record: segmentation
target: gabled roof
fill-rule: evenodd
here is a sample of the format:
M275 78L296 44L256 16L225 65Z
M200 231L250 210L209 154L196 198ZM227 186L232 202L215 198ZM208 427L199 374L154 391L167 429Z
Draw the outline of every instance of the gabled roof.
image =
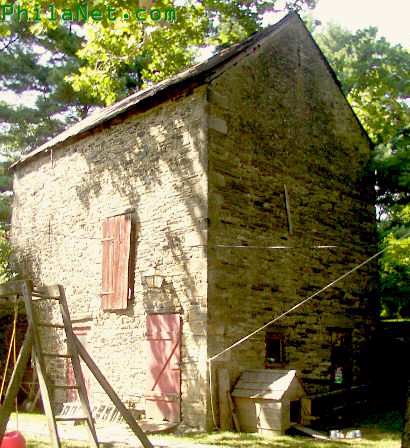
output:
M149 88L137 92L114 104L96 112L72 126L36 149L25 155L10 167L14 169L40 153L47 152L56 146L72 138L80 136L90 130L134 109L146 107L149 102L155 100L159 101L163 98L191 86L198 86L206 82L217 71L224 70L228 63L247 50L259 45L261 41L284 28L292 20L296 20L304 27L303 22L296 12L291 12L275 24L270 26L259 32L252 35L244 41L221 51L204 62L195 65ZM317 47L321 56L331 75L343 94L337 77L319 48ZM363 132L367 135L360 122L354 114Z
M137 92L114 104L92 114L69 128L36 149L24 156L11 167L14 168L27 160L40 153L44 152L61 143L71 138L86 132L93 128L129 111L131 109L154 97L166 92L173 87L182 89L193 80L197 81L198 86L203 83L211 72L225 64L236 56L286 25L293 17L298 17L296 13L290 13L277 23L259 32L254 34L244 41L221 51L207 60L191 67L170 78L158 83L151 87Z
M249 398L261 398L273 400L281 400L289 389L296 383L300 390L300 395L303 395L302 391L303 391L301 384L296 375L296 370L267 369L265 370L248 370L243 372L232 393L232 397Z

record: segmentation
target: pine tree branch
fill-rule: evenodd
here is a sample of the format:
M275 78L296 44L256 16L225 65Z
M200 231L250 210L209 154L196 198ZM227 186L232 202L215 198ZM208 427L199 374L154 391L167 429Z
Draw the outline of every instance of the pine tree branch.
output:
M10 38L10 39L1 49L0 47L0 52L2 52L8 49L12 44L18 40L19 36L17 35L15 36Z

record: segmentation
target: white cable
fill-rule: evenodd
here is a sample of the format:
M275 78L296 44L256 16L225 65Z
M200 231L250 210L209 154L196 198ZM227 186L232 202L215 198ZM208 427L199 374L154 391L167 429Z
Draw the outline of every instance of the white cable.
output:
M341 276L310 296L306 298L292 307L291 308L262 326L245 336L215 355L207 359L209 371L209 381L211 400L211 410L215 427L217 427L214 407L212 395L213 395L212 387L211 364L217 358L241 344L253 336L284 317L318 295L338 282L345 278L385 252L389 248L387 247L381 250ZM399 238L399 240L404 239L410 235L410 232Z

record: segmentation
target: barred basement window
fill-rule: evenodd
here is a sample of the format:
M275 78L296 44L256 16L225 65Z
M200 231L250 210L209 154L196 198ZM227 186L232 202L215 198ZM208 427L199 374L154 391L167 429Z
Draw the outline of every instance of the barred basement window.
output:
M128 302L132 295L133 277L133 258L131 248L131 236L132 220L130 214L126 214L108 218L103 222L102 229L103 256L102 265L102 289L101 293L102 303L103 310L118 310L127 308Z
M285 363L285 338L283 334L279 333L275 333L267 332L265 338L265 368L274 368Z
M352 329L340 328L329 328L331 349L331 362L330 375L331 383L336 387L340 387L350 385L352 378Z

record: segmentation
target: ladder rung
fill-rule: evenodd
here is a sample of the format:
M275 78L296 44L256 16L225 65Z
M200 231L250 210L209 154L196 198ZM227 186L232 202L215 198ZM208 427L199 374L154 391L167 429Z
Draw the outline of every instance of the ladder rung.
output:
M55 328L63 329L65 328L63 324L58 324L42 322L40 322L36 324L40 327Z
M66 389L75 389L79 390L80 389L78 385L67 385L57 384L53 384L52 386L53 388Z
M89 420L85 417L73 417L62 416L58 417L55 417L55 420L58 421L85 421Z
M70 358L73 356L69 354L51 353L41 352L42 356L49 357L66 358Z
M50 286L42 286L33 288L33 294L38 296L54 298L59 298L61 297L61 293L60 288L58 285L52 285Z
M47 300L54 300L59 301L60 299L56 297L46 297L39 295L33 294L32 297L33 295L32 301L35 302Z

